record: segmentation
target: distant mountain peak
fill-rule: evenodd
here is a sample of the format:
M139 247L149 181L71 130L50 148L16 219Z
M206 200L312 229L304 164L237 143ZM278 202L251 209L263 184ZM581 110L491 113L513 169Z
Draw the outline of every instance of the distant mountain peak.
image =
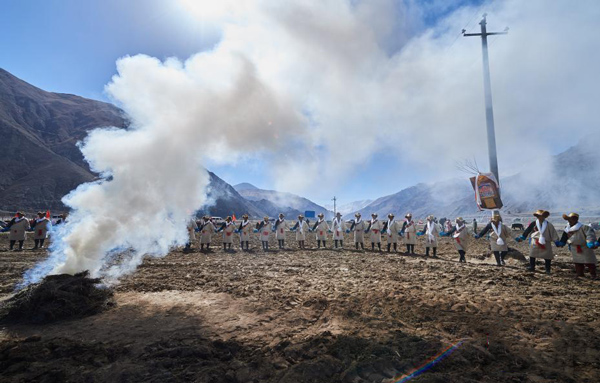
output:
M259 188L249 183L245 182L233 186L236 191L249 190L258 190Z

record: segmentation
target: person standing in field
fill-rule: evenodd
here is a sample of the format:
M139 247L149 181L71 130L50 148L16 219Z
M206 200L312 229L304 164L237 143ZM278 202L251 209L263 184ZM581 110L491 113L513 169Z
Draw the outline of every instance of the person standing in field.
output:
M191 245L192 241L195 241L195 234L197 230L198 232L198 226L194 217L192 217L188 222L187 226L188 236L188 240L185 246L184 251L185 252L187 252L191 250Z
M337 250L338 246L338 241L343 250L343 241L344 237L343 236L346 229L346 225L343 221L341 213L338 212L332 222L332 226L334 246Z
M310 231L307 221L305 221L303 215L299 215L298 220L295 225L290 230L296 233L296 239L298 242L298 247L301 249L305 249L305 244L306 232Z
M546 218L551 214L547 211L543 210L538 210L533 214L537 219L531 223L521 236L520 236L515 239L518 243L524 240L531 234L529 258L530 256L530 264L528 268L529 271L535 271L536 261L537 258L542 258L545 262L545 268L546 274L551 274L551 263L554 256L552 249L552 242L558 242L559 238L555 228Z
M376 243L380 252L381 250L381 232L384 225L377 219L378 215L375 213L371 213L372 218L369 222L367 230L364 232L370 232L370 238L372 250L373 252L375 248Z
M359 243L363 251L364 249L364 243L365 223L361 218L361 214L357 212L355 215L355 220L353 220L352 224L349 230L354 232L354 239L355 247L358 251Z
M262 221L256 224L255 232L259 233L259 237L261 241L263 251L268 251L269 241L269 236L271 231L269 228L269 217L265 216Z
M316 232L316 237L319 250L322 242L324 248L326 248L326 244L327 234L330 230L330 229L327 223L324 219L324 213L318 213L318 219L315 223L312 229L313 232Z
M47 237L48 233L52 226L51 222L47 215L43 212L37 212L37 218L34 222L33 231L34 229L34 242L35 244L33 250L40 248L44 248L44 243Z
M478 223L476 219L477 218L474 218L472 224L473 228L473 232L476 233L477 233Z
M200 248L203 252L205 245L207 251L210 251L210 247L212 236L216 229L214 225L209 216L204 216L199 228L200 236Z
M242 220L237 230L239 234L240 238L240 245L242 250L244 250L244 244L245 246L245 250L249 250L249 245L251 229L249 218L250 217L246 214L242 215Z
M404 236L404 242L406 246L407 250L407 254L415 254L414 249L416 243L417 237L416 232L417 234L416 225L412 218L412 214L407 212L401 231L401 235Z
M442 233L441 236L451 236L453 240L454 245L459 254L459 263L466 263L466 259L465 255L468 250L469 238L468 230L464 220L461 216L455 219L455 225L448 231Z
M585 267L587 266L592 279L597 279L596 265L597 261L594 250L596 247L596 236L594 231L590 226L579 223L579 215L576 213L570 213L569 215L563 214L563 217L568 223L560 240L557 246L561 247L568 243L575 267L576 277L584 277Z
M389 254L393 245L394 252L397 252L397 244L399 237L399 233L401 229L399 223L394 220L394 214L389 212L388 216L388 220L384 224L382 231L386 236L387 240L387 250Z
M426 252L425 257L429 256L430 252L430 249L432 249L434 259L437 255L437 251L438 239L440 229L439 225L435 221L434 215L430 215L426 218L426 222L423 228L424 229L416 234L419 236L425 235L425 240Z
M223 250L231 250L233 239L233 234L235 230L235 225L232 220L232 216L228 216L225 221L217 231L222 232L223 237L222 241L223 245Z
M276 238L278 241L278 245L279 249L283 249L285 244L285 231L287 230L286 225L285 219L284 218L284 214L280 213L279 218L275 221L274 226L275 233Z
M15 250L14 246L18 241L19 243L18 251L22 251L24 242L26 238L26 230L30 229L30 225L29 220L25 218L24 214L18 210L15 215L15 216L2 231L10 231L9 236L9 247L11 251Z
M505 265L505 257L508 251L508 246L507 242L511 235L511 230L508 226L503 224L502 218L499 212L494 211L490 223L487 224L479 234L476 234L475 238L478 239L490 232L490 247L498 266Z

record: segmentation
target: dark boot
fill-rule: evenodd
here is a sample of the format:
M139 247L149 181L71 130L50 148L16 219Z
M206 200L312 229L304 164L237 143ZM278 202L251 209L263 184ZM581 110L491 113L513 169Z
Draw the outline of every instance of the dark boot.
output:
M268 251L269 249L269 245L268 241L265 241L265 251Z
M406 245L407 250L406 253L406 254L410 254L411 250L410 252L411 247L410 246L412 245Z
M389 242L387 245L387 252L390 253L391 251L391 245Z
M246 250L249 250L249 241L246 241Z
M590 263L591 264L587 264L590 275L593 280L596 280L597 278L596 264Z
M334 240L334 246L336 250L338 247L338 240Z
M228 243L228 250L232 251L231 250L232 246L232 243Z
M575 269L577 278L578 277L583 277L584 275L584 273L585 265L580 263L575 263Z
M551 263L552 261L548 259L545 259L545 270L546 274L550 275L551 273Z
M223 250L227 250L227 246L226 243L223 243Z
M437 255L437 247L433 247L433 257L435 258Z
M415 245L410 245L411 247L411 254L413 254L414 256L415 252Z
M321 247L321 241L319 240L317 240L318 248L319 250Z
M39 248L39 241L41 240L37 239L34 239L34 244L35 242L34 248L31 250L35 250Z
M10 240L9 243L9 249L12 250L13 250L14 246L16 242L15 240Z
M381 253L381 243L379 243L381 242L377 243L378 247L378 249Z
M19 250L23 250L24 241L22 240L20 240L19 243Z
M426 250L425 257L428 257L429 256L430 248L428 247L426 247Z
M494 251L493 254L497 263L497 266L502 266L500 252L496 251Z
M504 252L500 252L500 257L501 263L502 265L506 265L505 258L505 257L507 253L506 251L502 251Z
M43 238L39 240L40 242L40 248L44 248L44 245L45 239Z
M530 257L529 261L530 263L529 267L526 269L529 271L535 271L535 268L536 258Z
M355 247L357 251L359 247L359 243L357 242L356 241L355 246Z
M327 248L326 242L324 239L322 242L323 244L323 248Z
M464 250L460 250L458 251L459 253L459 262L462 263L466 263L465 252Z
M372 242L371 244L372 246L372 251L374 251L375 245L376 244Z
M398 253L397 252L397 243L395 243L393 244L394 252Z
M202 252L204 249L204 244L200 244L200 251Z
M361 248L364 252L364 243L362 242L360 244L361 246Z
M340 246L343 250L343 242L344 241L340 240Z

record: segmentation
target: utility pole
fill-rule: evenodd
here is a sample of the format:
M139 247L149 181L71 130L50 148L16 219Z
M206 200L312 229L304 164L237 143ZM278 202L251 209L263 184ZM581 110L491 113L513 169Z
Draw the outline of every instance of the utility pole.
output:
M484 91L486 114L486 118L488 145L488 150L490 171L494 174L498 183L500 182L498 168L496 147L495 132L493 113L491 86L489 63L487 36L494 35L502 35L508 33L508 27L502 32L487 32L486 23L487 25L486 18L487 14L483 14L483 18L480 23L481 29L481 33L466 33L465 29L462 30L464 37L477 36L481 36L482 43L483 65Z
M337 200L335 196L334 196L332 200L333 200L334 204L334 217L336 214L336 202Z

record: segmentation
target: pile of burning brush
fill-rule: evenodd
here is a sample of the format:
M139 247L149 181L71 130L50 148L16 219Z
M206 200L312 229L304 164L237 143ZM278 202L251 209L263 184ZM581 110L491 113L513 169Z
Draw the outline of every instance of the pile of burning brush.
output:
M100 279L89 278L89 272L85 271L74 275L64 274L47 276L39 283L28 286L0 304L0 321L4 323L47 323L62 320L85 317L107 310L115 305L112 289L102 285Z

